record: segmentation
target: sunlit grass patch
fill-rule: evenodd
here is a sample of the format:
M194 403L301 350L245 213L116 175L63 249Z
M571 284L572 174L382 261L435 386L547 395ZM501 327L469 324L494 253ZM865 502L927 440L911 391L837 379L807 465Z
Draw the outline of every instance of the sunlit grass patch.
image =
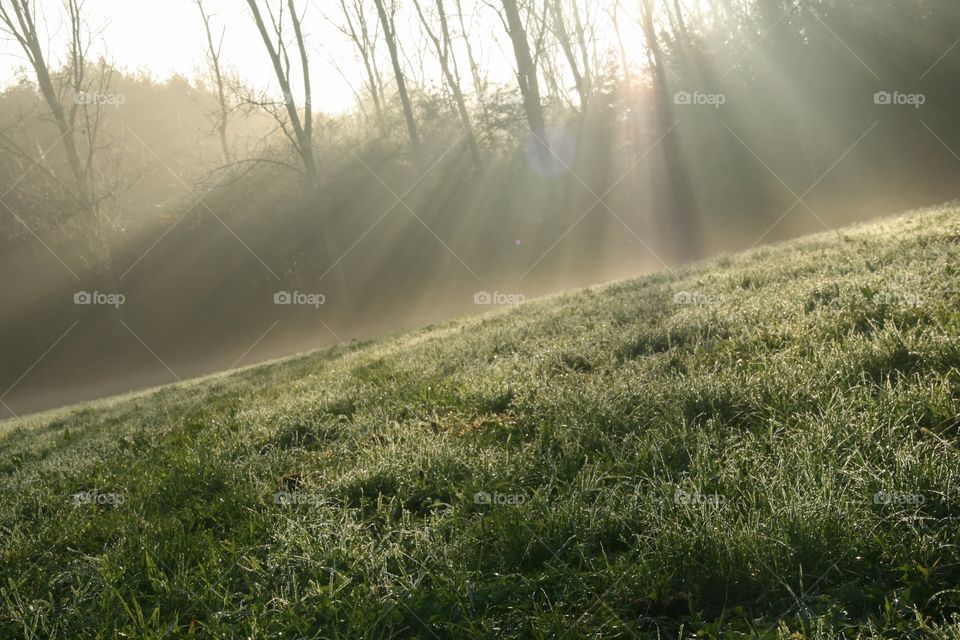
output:
M206 379L10 422L0 437L0 576L0 634L4 637L376 637L741 637L941 637L958 631L960 565L957 514L960 422L960 317L952 294L960 245L940 241L957 223L957 210L945 208L651 276L525 303L518 308Z

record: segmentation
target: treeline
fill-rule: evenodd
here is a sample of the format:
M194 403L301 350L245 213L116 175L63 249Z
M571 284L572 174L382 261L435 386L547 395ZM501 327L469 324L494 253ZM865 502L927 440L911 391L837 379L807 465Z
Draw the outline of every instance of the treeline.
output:
M96 34L87 30L82 0L64 2L71 36L60 67L49 64L37 6L27 0L0 0L0 28L21 47L27 64L21 80L0 94L0 232L3 297L0 387L6 389L78 318L77 327L9 397L31 408L49 402L28 396L28 386L73 387L78 397L228 366L254 343L249 359L365 335L474 308L474 293L495 290L527 295L592 282L956 197L960 159L957 74L960 69L960 6L948 0L495 0L336 0L319 9L295 0L247 0L244 18L255 24L260 41L246 43L269 60L278 92L247 87L220 52L232 25L198 0L195 17L204 27L207 68L202 77L156 82L89 56ZM342 71L357 96L357 110L340 116L321 113L311 70L318 62L311 26L321 20L336 23L357 59ZM516 75L513 83L496 82L482 60L493 40L507 53ZM119 309L74 306L76 291L123 292L127 302ZM274 295L285 290L323 293L321 309L274 305Z

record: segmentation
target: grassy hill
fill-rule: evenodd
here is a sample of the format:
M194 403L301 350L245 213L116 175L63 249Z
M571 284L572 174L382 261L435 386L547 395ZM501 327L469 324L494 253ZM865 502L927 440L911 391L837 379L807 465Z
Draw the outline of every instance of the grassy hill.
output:
M960 634L960 455L957 450L960 409L960 208L949 206L542 300L395 336L0 424L0 637L411 638L857 637L942 637Z

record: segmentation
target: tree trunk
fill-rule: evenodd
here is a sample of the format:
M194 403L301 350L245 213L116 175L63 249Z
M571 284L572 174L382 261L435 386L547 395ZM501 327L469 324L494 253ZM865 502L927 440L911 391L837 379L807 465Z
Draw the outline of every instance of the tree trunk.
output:
M590 57L587 44L588 40L583 22L580 13L578 0L571 0L571 5L574 21L575 32L577 41L580 45L582 61L582 78L587 94L591 91L593 82L590 64ZM597 59L596 50L594 50L594 59Z
M668 215L673 234L672 238L677 256L681 260L686 260L699 254L700 249L695 227L696 213L695 199L687 168L682 160L675 128L676 124L669 92L669 82L654 22L653 0L641 0L642 26L648 50L649 59L653 72L657 129L663 137L661 142L666 169L668 173L669 193Z
M486 112L486 106L485 97L487 85L486 79L481 74L480 69L475 57L468 33L465 25L461 0L456 0L457 10L461 34L464 39L464 43L476 95L484 112Z
M281 39L275 47L258 6L256 0L246 0L250 9L265 47L271 60L277 80L284 95L284 103L296 143L296 150L303 163L305 177L313 188L318 184L318 176L313 154L311 133L312 117L309 82L305 86L306 95L305 116L306 125L302 122L292 94L290 79L284 67L280 54L285 53L285 45ZM298 18L292 10L292 0L288 0L297 37L305 77L307 77L308 61Z
M345 0L341 0L341 5L348 20L351 36L359 50L365 67L370 92L374 105L375 114L381 135L386 136L386 125L383 106L381 79L376 63L374 46L370 38L367 20L362 3L355 5L359 30L359 35L353 26L346 7Z
M393 29L393 21L386 11L385 0L374 0L376 5L390 55L402 107L414 156L418 164L423 164L423 154L420 139L399 57L398 47Z
M550 0L550 9L553 15L554 31L572 73L580 101L581 112L586 111L588 100L588 92L584 76L581 72L566 26L565 19L559 0Z
M436 0L436 6L439 14L440 30L439 35L434 33L420 5L420 0L413 0L417 13L428 36L434 45L444 78L453 98L464 129L464 133L474 164L479 167L481 163L479 149L471 120L462 89L460 77L452 47L452 42L448 26L443 0Z
M227 131L229 109L227 103L224 82L220 62L220 47L214 43L209 17L204 9L202 0L195 0L203 20L209 51L211 67L216 85L219 105L219 117L217 126L225 164L229 164L233 161L228 142Z
M528 124L535 140L536 150L545 168L553 165L546 129L536 66L532 58L526 32L523 25L516 0L501 0L506 14L508 33L511 39L517 65L517 76Z
M301 145L303 150L304 160L311 183L316 186L318 182L317 172L313 153L312 130L313 126L312 93L309 69L309 60L301 26L301 21L297 14L292 0L288 0L288 6L290 13L301 61L302 76L304 88L304 111L302 129L303 141Z

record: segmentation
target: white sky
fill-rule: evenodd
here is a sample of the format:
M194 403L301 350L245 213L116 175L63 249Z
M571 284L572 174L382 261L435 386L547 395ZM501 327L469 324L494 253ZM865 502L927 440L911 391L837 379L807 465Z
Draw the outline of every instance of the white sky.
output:
M92 30L100 35L94 46L95 53L106 52L107 58L120 67L131 71L148 70L155 79L162 80L177 72L191 79L205 66L206 40L198 9L192 0L86 0L85 17ZM354 99L350 83L362 90L363 69L356 57L352 44L323 15L341 21L338 0L297 0L297 8L307 8L304 26L310 51L315 104L325 111L342 111L353 107ZM223 48L223 63L257 88L274 88L273 72L245 0L205 0L205 9L212 15L215 33L226 26ZM513 76L512 52L502 32L503 28L495 12L481 0L463 0L464 13L476 12L478 18L468 25L475 54L493 82L510 82ZM427 39L420 33L416 15L410 0L400 0L397 26L409 73L421 67L418 56L425 55L428 80L435 80L440 76L430 66L433 59ZM41 24L45 25L49 42L48 60L62 61L66 31L60 0L36 0ZM0 45L0 86L6 85L27 62L15 43L5 40ZM385 45L378 48L381 71L386 78L390 71ZM460 50L459 61L464 81L469 79L465 54ZM608 3L588 0L588 6ZM342 73L332 65L335 59ZM450 28L459 30L455 21Z
M201 70L206 70L206 38L198 9L192 0L86 0L84 18L97 37L94 48L96 54L104 53L113 64L130 71L147 70L156 79L161 81L176 73L192 79ZM339 0L294 0L298 9L306 9L304 27L309 49L315 105L328 112L348 111L355 103L352 87L362 92L365 75L352 44L325 16L342 23ZM205 10L211 14L215 37L226 27L221 62L251 86L277 91L272 69L245 0L205 0ZM513 54L492 0L461 0L477 61L494 84L512 82L514 75ZM408 74L418 75L421 67L426 69L426 81L435 83L440 76L432 57L432 46L422 32L411 0L398 0L397 28ZM60 0L34 0L49 39L48 61L62 62L67 33ZM616 43L609 16L614 0L586 0L581 3L586 21L595 23L601 53ZM10 82L27 62L15 42L0 38L0 89ZM641 35L634 20L621 15L621 26L631 62L642 62ZM391 71L385 45L381 43L377 51L381 73L386 79ZM464 82L470 82L466 56L461 42L456 51ZM449 24L456 40L459 27L457 19ZM371 2L366 0L373 21L376 15ZM629 8L637 3L628 1L623 4ZM449 0L446 5L452 10L455 4Z

